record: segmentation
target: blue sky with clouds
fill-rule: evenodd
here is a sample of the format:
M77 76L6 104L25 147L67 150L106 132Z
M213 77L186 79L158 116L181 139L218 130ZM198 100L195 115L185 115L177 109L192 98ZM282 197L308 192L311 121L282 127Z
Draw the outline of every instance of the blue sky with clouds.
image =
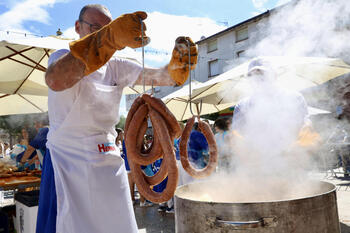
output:
M1 36L1 32L7 31L16 32L23 32L43 36L54 35L59 27L64 34L62 35L69 38L78 38L74 31L74 22L78 17L81 7L87 4L96 3L103 4L109 8L114 19L122 14L141 10L148 12L148 17L145 22L147 26L147 33L151 39L151 43L146 47L146 51L151 51L145 54L145 64L149 66L160 66L166 64L169 60L174 41L177 36L183 35L190 36L194 41L198 41L201 36L209 36L252 17L267 10L290 1L288 0L175 0L149 0L145 1L135 0L107 0L97 1L75 0L0 0L0 40L2 40ZM122 53L126 56L134 57L140 60L140 50L125 49Z
M149 0L145 1L133 0L128 0L124 1L118 0L91 1L75 0L0 0L0 20L0 30L18 30L25 31L44 36L55 34L58 27L65 31L73 26L76 19L82 6L91 3L99 3L108 7L114 18L124 13L142 10L150 13L157 12L172 16L186 16L190 18L198 18L209 19L221 26L225 26L224 22L231 26L249 18L256 14L272 8L281 3L287 2L287 0L219 0L215 1L209 0L173 0L169 1L159 0ZM164 27L167 28L167 22L162 22Z

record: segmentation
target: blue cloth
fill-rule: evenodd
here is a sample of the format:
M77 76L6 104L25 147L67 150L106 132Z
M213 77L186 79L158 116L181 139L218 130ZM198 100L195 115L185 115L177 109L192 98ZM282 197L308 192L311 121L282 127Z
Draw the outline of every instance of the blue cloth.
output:
M197 166L197 168L202 168L206 166L205 157L208 156L208 145L207 141L205 137L201 132L194 130L192 130L190 136L188 144L188 154L189 160Z
M56 191L55 187L54 174L53 166L52 165L50 152L47 148L44 158L42 173L40 188L39 204L38 211L37 220L36 233L55 233L56 231L57 202Z
M121 156L124 160L126 171L128 171L129 173L130 169L130 168L127 157L127 153L124 139L122 142L122 154Z
M175 139L177 138L174 139L174 144L175 150L176 160L180 160L180 152L179 148L180 138Z
M167 184L168 177L166 177L162 182L154 186L153 187L153 191L161 193L166 188ZM152 165L152 167L154 174L158 172L162 163L163 159L159 159L155 161Z
M166 177L162 182L158 184L153 187L153 191L161 193L166 188L167 184L168 177Z
M43 154L41 155L45 155L46 149L47 135L49 131L49 128L47 127L43 127L45 128L40 128L37 134L33 140L29 143L29 145L36 149L41 150L39 151Z

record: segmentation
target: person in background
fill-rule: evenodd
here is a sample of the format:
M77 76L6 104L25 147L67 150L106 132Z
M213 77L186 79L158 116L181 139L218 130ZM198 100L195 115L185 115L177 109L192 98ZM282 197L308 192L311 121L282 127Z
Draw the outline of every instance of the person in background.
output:
M226 171L231 168L232 164L231 161L232 155L232 151L230 147L230 141L229 137L230 135L228 129L229 131L229 120L225 118L220 118L215 121L214 125L215 133L215 140L217 145L218 151L218 164L217 171Z
M131 199L134 205L136 204L136 200L135 189L136 185L134 180L133 179L128 161L127 154L124 137L124 132L122 129L118 128L116 130L118 134L117 138L116 139L116 144L121 150L121 156L124 160L125 164L125 166L128 176L129 187L130 189ZM140 193L140 207L145 207L152 206L153 204L145 199ZM140 166L142 167L146 174L150 175L146 168L149 166ZM146 141L145 139L145 145L144 145L146 148ZM146 139L146 134L145 137Z
M255 169L261 169L265 172L271 172L271 164L275 165L273 171L277 174L286 174L285 169L286 165L301 169L308 157L304 155L309 141L311 144L317 141L312 140L315 136L311 129L311 123L308 117L308 111L306 102L302 95L295 91L284 89L277 85L277 76L274 69L271 64L262 58L258 58L251 61L248 66L247 78L251 83L253 91L252 95L240 101L235 107L232 122L232 138L235 155L239 160L240 164L245 164L248 166L257 165ZM303 160L298 159L299 155Z
M136 203L135 196L135 183L133 180L133 179L128 161L127 157L127 153L125 143L124 136L124 132L121 128L117 128L116 131L118 134L118 136L116 138L116 143L117 147L121 150L121 156L124 160L125 166L125 168L127 172L128 181L131 197L131 198L133 205Z
M0 143L0 158L3 158L4 156L4 152L5 152L4 148L4 144L1 140Z
M8 142L4 142L4 158L10 159L8 158L10 158L11 150L10 144Z
M12 151L11 149L10 157L19 169L19 170L24 169L24 168L20 166L19 162L22 157L23 156L25 151L27 148L27 140L24 138L27 138L27 131L24 129L21 130L21 135L19 136L18 137L16 141L17 141L13 147Z
M339 165L341 165L344 173L344 177L350 177L350 146L346 144L350 142L349 132L350 134L350 95L349 88L347 85L341 93L341 105L337 106L336 116L339 121L337 128L338 133L333 136L340 137L337 141L338 145L335 149L339 157Z
M16 162L16 166L17 166L19 170L30 169L34 169L34 165L30 166L27 163L25 167L20 162L22 158L27 150L28 149L29 141L33 139L33 137L32 132L30 135L28 131L33 132L27 129L27 127L23 127L21 130L21 134L18 141L20 143L15 144L14 149L11 154L11 159L15 160ZM36 152L31 151L30 155L30 159L32 159L36 154Z
M21 159L20 164L25 167L25 168L33 165L34 164L35 169L41 169L41 168L43 164L43 157L45 156L46 150L47 135L49 131L48 122L47 120L43 120L42 122L38 122L35 124L36 126L37 133L35 137L29 143L28 147L23 156ZM30 159L31 155L35 152L37 154Z

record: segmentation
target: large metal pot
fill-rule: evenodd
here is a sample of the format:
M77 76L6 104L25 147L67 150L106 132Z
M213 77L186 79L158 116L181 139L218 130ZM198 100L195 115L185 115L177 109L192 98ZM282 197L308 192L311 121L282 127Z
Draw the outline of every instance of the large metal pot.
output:
M220 200L208 201L197 200L196 197L202 195L203 186L208 187L216 187L213 183L207 182L190 184L179 187L175 193L175 221L177 233L202 233L206 232L217 233L231 232L238 233L340 233L340 229L336 199L336 189L334 185L326 182L313 181L307 184L315 187L317 191L312 194L306 193L304 197L299 197L283 200L236 203L220 202ZM224 189L229 187L221 187Z

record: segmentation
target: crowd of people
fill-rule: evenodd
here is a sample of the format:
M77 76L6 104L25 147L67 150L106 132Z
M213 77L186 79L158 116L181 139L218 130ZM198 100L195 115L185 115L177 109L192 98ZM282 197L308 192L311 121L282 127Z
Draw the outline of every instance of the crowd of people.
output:
M27 126L22 128L19 135L15 138L15 143L11 146L9 142L0 142L0 155L1 159L0 162L7 163L11 164L17 167L19 171L24 170L32 170L36 169L41 170L42 167L43 157L45 154L48 129L48 120L43 120L41 121L35 121L32 127Z

